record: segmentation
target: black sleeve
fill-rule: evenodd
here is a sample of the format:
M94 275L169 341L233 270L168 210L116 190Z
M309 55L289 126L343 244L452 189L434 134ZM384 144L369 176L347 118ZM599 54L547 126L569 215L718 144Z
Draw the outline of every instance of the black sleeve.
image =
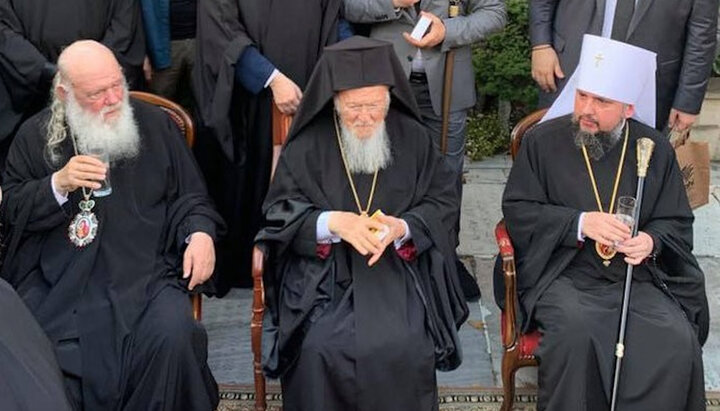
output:
M142 66L146 52L145 47L145 37L143 28L141 11L137 0L114 0L112 7L112 14L110 18L110 23L105 32L101 42L113 51L124 70L129 81L133 77Z
M553 22L558 0L531 0L529 6L529 30L531 45L533 46L541 44L553 44Z
M530 132L524 140L510 173L503 196L502 206L509 233L518 252L544 250L551 252L558 247L577 247L577 225L581 211L579 210L550 203L539 175L536 144L537 140Z
M38 137L38 122L36 116L21 127L10 148L3 180L3 189L4 197L2 205L4 224L13 229L17 228L24 233L33 232L46 232L60 224L67 222L68 217L71 213L71 201L66 202L63 206L59 205L52 191L51 182L52 171L47 166L43 155L44 145L42 139Z
M197 164L178 127L170 117L161 113L164 117L164 127L160 128L167 141L173 178L169 190L169 198L174 199L175 203L183 203L190 208L181 214L181 220L175 238L177 248L182 249L188 236L195 232L203 232L211 236L215 241L222 230L222 223L209 198L202 175ZM183 204L174 204L172 208L183 208Z
M10 95L15 110L21 112L34 101L36 97L47 92L50 86L55 70L55 66L45 58L35 46L24 37L22 24L17 17L9 0L0 0L0 74Z

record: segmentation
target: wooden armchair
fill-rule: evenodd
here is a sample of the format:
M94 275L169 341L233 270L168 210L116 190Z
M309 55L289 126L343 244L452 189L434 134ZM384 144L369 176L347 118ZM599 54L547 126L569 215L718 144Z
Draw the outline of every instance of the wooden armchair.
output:
M519 368L529 366L538 366L534 353L539 343L540 333L536 330L524 335L516 327L517 314L516 310L517 296L515 262L513 245L507 231L504 220L500 220L495 229L495 234L502 262L503 275L505 288L505 301L501 316L501 334L503 347L502 368L502 380L504 396L503 403L501 407L501 411L510 411L514 402L515 384L515 373ZM519 149L521 141L526 131L538 122L547 111L543 109L532 113L521 120L513 129L511 135L511 155L514 160Z
M179 105L163 97L151 93L136 91L131 91L130 94L131 97L160 107L164 112L168 114L178 127L185 138L187 145L192 149L195 139L195 127L192 119L186 111ZM202 298L201 294L192 294L191 299L193 310L193 315L196 320L200 321L202 316Z
M265 296L263 278L265 257L263 251L257 246L253 250L252 261L253 295L251 329L251 344L253 355L253 368L255 391L255 411L266 411L266 381L262 369L262 330L265 305ZM273 133L273 157L271 171L271 180L274 175L275 169L279 160L279 156L290 128L292 117L283 114L273 105L272 123Z

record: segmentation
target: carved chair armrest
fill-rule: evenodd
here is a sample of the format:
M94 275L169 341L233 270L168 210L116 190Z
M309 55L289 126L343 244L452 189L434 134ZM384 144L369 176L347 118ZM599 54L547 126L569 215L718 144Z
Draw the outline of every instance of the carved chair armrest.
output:
M505 298L504 315L502 327L503 332L502 339L503 345L506 349L511 348L517 343L516 318L516 303L517 299L516 280L515 262L514 257L514 249L508 233L503 219L496 226L495 231L495 235L502 261L503 274L505 286Z
M255 410L266 410L265 385L265 380L262 369L262 333L263 319L265 307L265 298L263 278L264 270L265 257L261 248L255 246L253 250L252 261L253 293L251 329L251 343L253 355L253 365L255 389Z

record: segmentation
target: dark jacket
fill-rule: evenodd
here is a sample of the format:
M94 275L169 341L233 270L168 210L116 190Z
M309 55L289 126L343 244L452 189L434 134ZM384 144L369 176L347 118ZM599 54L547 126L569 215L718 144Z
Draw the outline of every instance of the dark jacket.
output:
M664 129L671 108L691 114L699 113L708 83L708 79L714 58L718 12L718 0L685 0L677 1L655 0L643 0L638 3L629 27L626 42L657 53L657 129ZM552 103L578 64L583 34L587 33L599 35L602 30L606 0L532 0L530 4L530 35L532 45L551 44L558 54L561 67L565 75L565 80L559 82L558 92L547 95L541 92L541 105L546 106Z

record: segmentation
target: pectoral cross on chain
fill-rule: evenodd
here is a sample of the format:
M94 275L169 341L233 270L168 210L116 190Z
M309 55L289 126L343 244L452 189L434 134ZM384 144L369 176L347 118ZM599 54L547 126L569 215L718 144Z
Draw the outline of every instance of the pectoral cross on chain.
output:
M599 53L595 55L595 66L598 67L599 67L600 64L603 59L604 61L604 57L602 53Z

